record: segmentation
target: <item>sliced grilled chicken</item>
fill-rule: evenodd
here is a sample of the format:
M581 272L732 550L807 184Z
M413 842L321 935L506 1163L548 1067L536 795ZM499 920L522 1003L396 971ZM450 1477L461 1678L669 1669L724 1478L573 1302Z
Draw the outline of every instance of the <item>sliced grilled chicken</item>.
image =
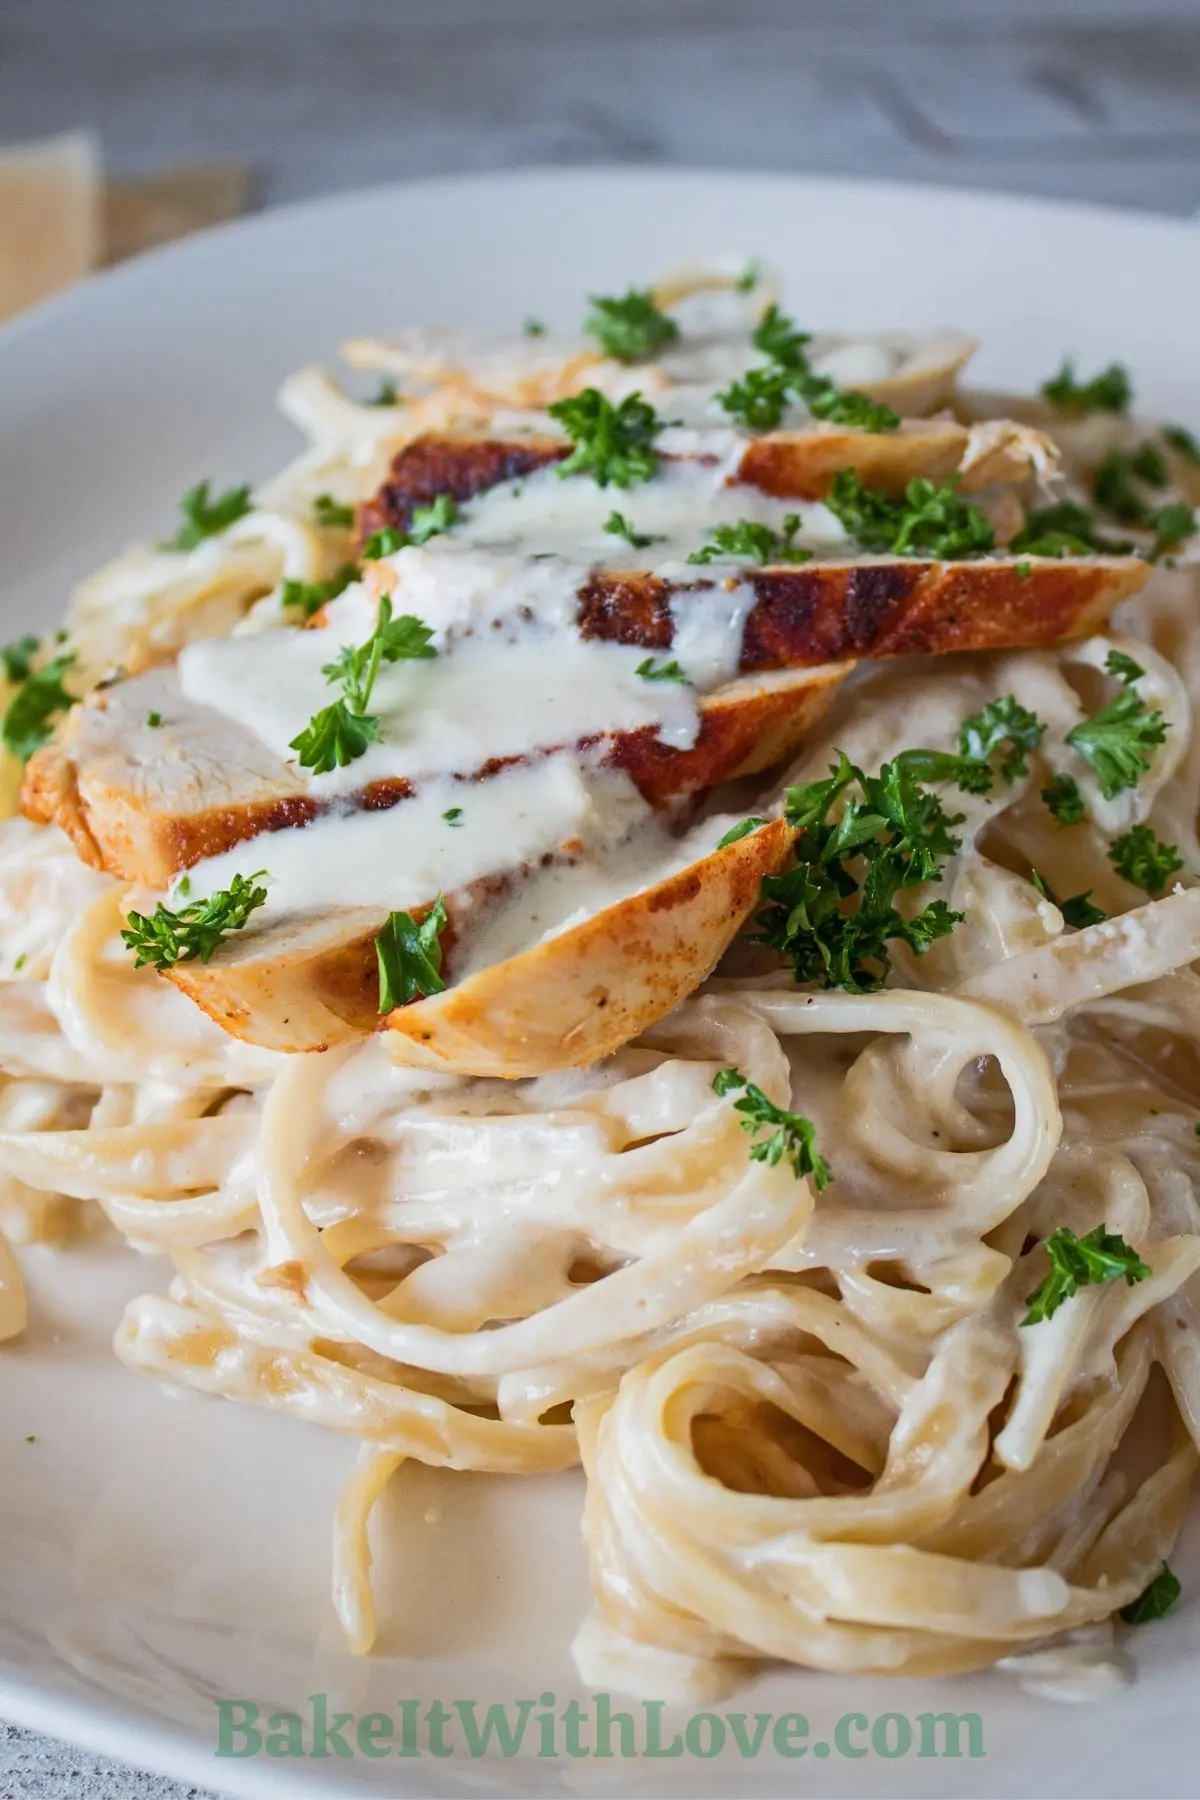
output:
M594 1062L633 1037L674 1007L709 974L754 906L763 876L782 868L794 833L780 819L722 848L714 849L488 967L455 981L456 945L465 914L506 894L518 909L524 904L520 876L449 900L449 924L442 936L449 985L445 993L395 1009L381 1020L375 943L387 913L359 907L321 916L284 919L265 930L248 930L226 939L209 962L179 963L168 977L234 1036L284 1052L323 1049L382 1027L396 1033L393 1054L412 1065L470 1074L517 1077Z

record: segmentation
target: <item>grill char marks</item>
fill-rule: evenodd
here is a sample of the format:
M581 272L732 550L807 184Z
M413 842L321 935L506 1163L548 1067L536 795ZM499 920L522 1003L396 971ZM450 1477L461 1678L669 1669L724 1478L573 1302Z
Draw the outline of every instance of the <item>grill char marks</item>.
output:
M504 482L518 480L566 457L571 446L552 438L513 440L430 436L419 438L399 451L392 463L388 478L375 495L359 507L358 530L361 541L384 527L409 528L415 508L431 504L442 493L462 504Z

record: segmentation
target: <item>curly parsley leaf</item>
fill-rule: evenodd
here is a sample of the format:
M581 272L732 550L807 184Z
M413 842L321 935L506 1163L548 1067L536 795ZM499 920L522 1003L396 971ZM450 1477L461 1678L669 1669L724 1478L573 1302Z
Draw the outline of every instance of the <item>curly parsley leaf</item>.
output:
M1164 426L1161 432L1162 437L1169 447L1185 460L1200 467L1200 444L1191 431L1181 426Z
M687 681L687 675L676 660L671 660L657 665L653 657L647 657L635 668L635 674L645 680L652 682L670 682L683 683Z
M864 486L855 470L845 469L835 473L825 503L860 547L870 551L929 556L950 560L982 554L994 548L993 528L978 509L958 497L956 476L939 486L920 476L909 481L902 501Z
M1090 889L1064 899L1059 898L1038 871L1034 870L1031 875L1032 882L1039 893L1059 910L1066 924L1076 929L1083 929L1090 925L1103 921L1107 915L1090 900Z
M290 578L283 581L279 598L283 607L298 610L304 619L310 619L329 601L335 598L359 577L360 571L356 564L346 562L327 580L319 582L304 582Z
M1093 513L1079 502L1065 501L1053 506L1032 511L1021 531L1011 540L1008 549L1011 554L1050 557L1130 554L1134 548L1133 543L1105 538L1096 531Z
M753 345L769 359L766 365L749 371L716 397L727 414L754 429L776 429L790 401L802 400L814 418L875 433L894 431L900 424L899 415L891 408L856 390L840 390L832 380L811 370L805 348L812 335L797 330L793 321L774 304L768 307L752 336Z
M1150 751L1165 741L1167 723L1160 712L1151 709L1128 687L1107 706L1083 721L1066 734L1065 742L1078 751L1092 767L1104 798L1111 799L1123 791L1136 787L1151 765Z
M402 403L394 380L387 377L381 377L376 393L365 403L372 407L394 407Z
M439 894L433 906L419 924L405 911L391 912L383 929L375 941L380 984L379 1013L384 1014L416 999L443 991L446 985L441 973L443 959L440 937L446 926L447 916L443 896Z
M355 511L353 505L338 502L326 491L315 496L312 505L312 512L315 523L320 527L328 529L350 529L354 526Z
M315 713L307 726L289 745L297 754L300 764L318 774L330 773L335 767L346 766L361 757L372 743L379 740L380 724L377 717L357 713L343 698Z
M40 638L31 634L26 634L0 649L0 657L5 677L9 683L16 684L28 680L32 669L32 660L40 648Z
M1008 746L1000 765L1000 772L1006 782L1011 783L1028 773L1027 753L1038 749L1046 727L1031 711L1024 707L1010 693L989 703L978 713L967 718L960 729L960 753L966 759L987 764L992 756L1004 745Z
M1120 680L1128 687L1145 677L1145 670L1129 655L1118 650L1111 650L1106 657L1105 667L1107 672Z
M717 843L716 849L720 850L737 842L769 822L765 817L753 816L741 820L727 831Z
M783 517L781 532L768 525L751 521L740 521L734 524L719 524L711 530L708 543L688 556L687 561L693 564L708 564L720 556L761 564L802 563L811 559L812 551L793 544L792 540L801 527L801 517L790 513Z
M261 870L250 876L235 875L229 888L215 892L205 899L192 902L176 913L160 902L152 916L131 911L120 937L135 956L135 969L150 964L162 971L182 961L200 960L206 964L226 935L245 926L251 914L266 902L267 888L256 885L267 872Z
M570 455L556 466L560 477L589 472L601 488L610 485L625 488L652 478L658 470L659 459L652 442L664 425L653 409L635 392L615 406L593 386L578 394L551 404L546 410L561 426L574 447Z
M1181 502L1171 502L1156 510L1151 516L1149 523L1155 534L1155 541L1149 553L1149 560L1156 562L1175 549L1196 531L1196 519L1192 508Z
M584 333L595 338L605 356L627 364L651 358L680 338L678 323L658 307L650 290L631 288L621 297L590 296L591 309L584 322Z
M743 1114L742 1129L756 1139L750 1147L750 1159L773 1167L786 1157L797 1178L811 1176L815 1188L819 1193L829 1185L831 1175L828 1163L816 1150L816 1131L812 1122L800 1115L776 1106L758 1086L750 1082L734 1067L719 1072L713 1079L713 1091L722 1097L744 1090L733 1104L735 1110ZM764 1129L771 1134L764 1139L756 1135Z
M1154 897L1162 892L1170 878L1185 866L1176 846L1163 843L1149 825L1140 824L1114 839L1108 851L1109 860L1118 873L1127 881Z
M6 749L24 762L51 737L59 716L70 709L76 698L63 686L63 676L76 660L73 651L61 652L39 669L28 673L6 707L0 727L0 736ZM16 666L28 666L28 659L18 658Z
M1077 781L1068 774L1056 774L1047 786L1040 791L1040 797L1060 826L1068 826L1082 822L1085 816L1085 806L1082 792Z
M180 552L190 551L208 538L220 534L251 511L249 485L231 487L215 497L210 497L210 482L204 479L186 492L178 504L183 520L173 539L163 547Z
M1076 380L1072 360L1066 359L1057 375L1046 381L1041 388L1042 397L1060 410L1080 417L1098 411L1125 413L1132 398L1132 388L1124 365L1114 363L1089 381L1080 383Z
M904 942L919 956L937 939L948 934L963 917L938 899L907 918L893 904L899 890L940 879L943 861L961 845L951 828L961 820L947 816L937 796L920 785L910 763L900 756L871 778L841 754L828 779L787 789L785 815L798 832L792 867L762 880L762 902L750 941L765 945L792 962L796 980L863 993L881 987L891 965L889 943ZM830 813L838 801L844 802L836 819Z
M1152 1271L1120 1235L1110 1233L1102 1224L1081 1238L1068 1228L1058 1228L1043 1243L1050 1263L1050 1272L1027 1298L1028 1311L1019 1323L1028 1326L1048 1319L1083 1286L1107 1283L1122 1278L1131 1286L1149 1276Z
M1181 1596L1182 1588L1179 1580L1164 1560L1161 1570L1138 1598L1119 1610L1119 1617L1124 1623L1135 1626L1154 1621L1164 1616Z
M780 366L768 365L764 367L750 369L742 378L735 380L715 397L723 410L736 421L753 430L772 430L778 427L795 392L794 372Z
M1092 490L1097 503L1115 518L1130 525L1145 526L1149 521L1151 510L1137 483L1159 488L1167 485L1168 471L1161 450L1152 441L1148 440L1132 451L1113 448L1094 473Z
M629 519L621 511L613 510L605 521L602 528L605 533L623 538L632 548L644 548L659 540L652 534L646 534L637 532Z
M414 508L407 529L394 526L385 527L369 536L362 546L363 560L377 560L389 556L406 547L424 545L432 537L450 530L458 521L460 509L456 500L448 493L442 492L431 503Z

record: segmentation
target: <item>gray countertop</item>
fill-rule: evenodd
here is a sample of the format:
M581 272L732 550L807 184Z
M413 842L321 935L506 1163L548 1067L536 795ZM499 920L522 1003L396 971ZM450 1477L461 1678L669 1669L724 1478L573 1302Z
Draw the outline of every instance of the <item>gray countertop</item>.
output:
M1200 4L1192 0L437 0L210 0L7 0L0 24L0 139L32 137L84 124L99 131L110 171L135 176L180 163L237 160L252 165L263 205L388 179L539 164L649 163L803 170L984 186L1190 213L1200 207ZM0 1800L205 1800L200 1791L141 1774L26 1732L0 1726Z

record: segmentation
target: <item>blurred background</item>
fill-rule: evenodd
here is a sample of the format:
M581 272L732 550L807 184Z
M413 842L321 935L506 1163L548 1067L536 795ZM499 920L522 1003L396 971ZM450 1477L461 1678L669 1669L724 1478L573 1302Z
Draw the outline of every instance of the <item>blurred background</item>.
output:
M405 0L5 0L0 9L0 140L26 139L87 125L100 135L107 170L127 179L182 165L231 163L250 174L254 204L271 204L373 181L538 164L654 163L796 170L979 185L1182 212L1200 208L1200 4L1192 0Z

